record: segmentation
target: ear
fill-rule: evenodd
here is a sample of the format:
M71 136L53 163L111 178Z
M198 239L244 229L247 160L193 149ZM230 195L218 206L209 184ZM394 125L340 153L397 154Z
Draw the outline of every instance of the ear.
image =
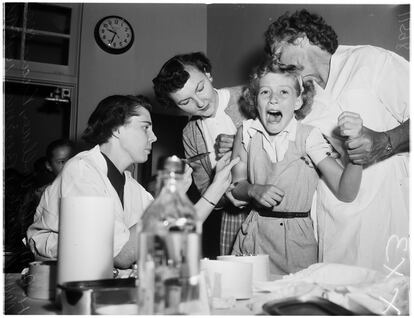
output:
M112 135L114 137L118 139L119 139L119 136L120 132L118 127L117 129L113 130Z
M302 95L301 95L297 97L295 103L295 107L294 109L295 111L301 108L303 104L303 102Z
M53 172L52 167L49 162L50 161L46 161L45 166L48 171Z
M212 73L206 72L205 73L206 77L211 81L209 82L213 82L213 78L211 74Z

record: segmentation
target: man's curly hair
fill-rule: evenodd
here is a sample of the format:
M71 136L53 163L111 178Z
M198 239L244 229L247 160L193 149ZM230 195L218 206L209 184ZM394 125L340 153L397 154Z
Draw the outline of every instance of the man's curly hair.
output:
M250 85L243 90L243 101L241 104L244 112L248 118L254 119L258 117L257 104L257 96L260 88L259 85L260 79L264 77L266 74L271 73L281 74L293 78L295 82L294 86L297 96L302 96L303 103L301 108L295 111L295 116L298 120L302 119L310 112L315 92L314 86L312 81L306 81L302 83L300 75L300 69L299 69L293 65L282 65L271 59L266 59L263 63L258 66L253 72L250 77Z
M287 12L281 16L269 26L265 34L266 43L265 50L267 54L272 54L272 47L275 41L286 41L292 44L294 40L306 34L307 37L311 43L332 54L336 51L338 44L337 35L333 28L327 24L322 17L316 14L312 14L304 9L291 14Z

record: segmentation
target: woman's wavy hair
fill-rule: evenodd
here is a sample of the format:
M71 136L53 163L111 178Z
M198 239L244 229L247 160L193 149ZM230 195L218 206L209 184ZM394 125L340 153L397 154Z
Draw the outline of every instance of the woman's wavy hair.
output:
M298 120L302 119L310 112L312 105L315 92L314 86L312 81L308 81L302 82L300 75L301 70L293 65L281 65L270 58L265 60L262 64L255 68L250 77L250 81L249 86L244 89L243 94L243 100L242 104L243 112L248 115L246 117L254 119L258 117L257 104L257 98L259 90L260 79L264 77L266 74L271 73L281 74L292 78L295 82L294 86L297 96L302 96L303 103L300 109L295 111L295 116Z
M176 55L170 59L164 64L156 77L152 80L154 92L159 104L171 107L176 107L176 106L169 96L170 93L173 93L182 88L183 88L190 76L190 75L185 69L186 66L192 66L204 73L211 73L212 66L208 58L201 52L195 52L193 53Z
M333 28L327 24L322 17L316 14L312 14L304 9L303 10L297 11L291 15L287 12L281 16L274 22L270 25L265 33L265 37L266 43L265 50L267 54L272 54L272 47L275 41L285 41L292 44L297 38L302 36L305 34L311 43L332 54L336 51L338 44L337 35Z
M106 143L112 135L115 130L126 124L130 117L139 115L138 110L142 107L150 111L151 111L152 106L149 100L144 96L140 95L136 96L130 95L113 95L103 99L98 105L89 118L87 127L81 137L87 142L94 145L98 144L100 145Z

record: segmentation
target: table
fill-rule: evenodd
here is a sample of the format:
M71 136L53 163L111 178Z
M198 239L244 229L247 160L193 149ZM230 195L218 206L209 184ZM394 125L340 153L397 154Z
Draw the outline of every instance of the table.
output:
M20 273L6 273L4 283L4 314L33 315L31 314L54 315L59 314L59 311L54 305L51 301L33 299L26 296L23 286L20 279L21 275Z
M45 300L40 300L27 297L20 279L21 275L20 273L6 273L4 283L4 314L33 315L52 315L61 314L61 310L54 305L53 301ZM233 307L229 309L215 309L212 311L212 315L252 315L254 314L249 307L249 301L245 300L236 301Z

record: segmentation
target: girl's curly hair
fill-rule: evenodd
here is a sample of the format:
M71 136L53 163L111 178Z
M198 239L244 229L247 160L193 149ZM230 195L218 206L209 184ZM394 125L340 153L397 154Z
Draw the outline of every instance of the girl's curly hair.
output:
M268 54L272 54L272 47L275 41L286 41L292 44L294 40L306 34L307 37L311 43L332 54L336 51L338 44L337 35L333 28L327 24L322 17L316 14L312 14L304 9L300 11L297 11L291 15L287 12L270 25L265 33L266 45L265 50Z
M302 96L303 103L301 108L295 111L295 116L298 120L302 119L310 112L312 105L315 92L314 86L312 81L308 81L302 82L300 75L300 69L299 69L293 65L282 65L271 59L267 59L254 70L250 77L250 82L248 87L244 88L241 106L243 111L248 118L254 119L258 117L257 106L257 97L259 90L259 80L269 73L283 74L292 78L296 81L294 86L297 96Z

